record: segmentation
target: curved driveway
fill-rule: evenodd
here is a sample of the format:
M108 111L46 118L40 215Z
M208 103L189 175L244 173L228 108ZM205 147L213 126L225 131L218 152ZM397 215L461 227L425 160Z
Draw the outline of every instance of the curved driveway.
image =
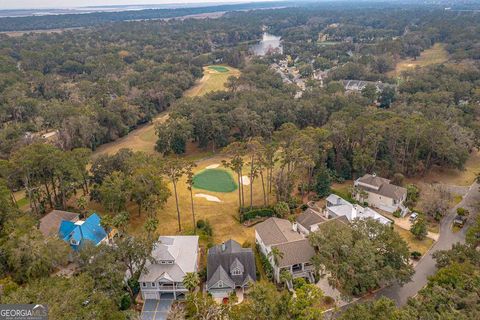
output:
M442 219L440 226L440 235L438 240L429 251L419 262L415 268L415 273L410 281L402 286L398 285L394 285L383 289L376 293L375 298L384 296L394 300L398 306L402 306L406 304L408 298L413 296L427 284L428 276L433 275L436 271L435 261L432 256L435 251L442 250L447 250L451 248L453 244L459 242L464 244L466 231L470 225L474 222L476 214L477 206L480 200L480 185L474 182L470 187L460 203L450 210L447 216ZM467 225L458 232L453 233L451 228L453 220L456 215L456 209L459 207L468 208L471 213Z

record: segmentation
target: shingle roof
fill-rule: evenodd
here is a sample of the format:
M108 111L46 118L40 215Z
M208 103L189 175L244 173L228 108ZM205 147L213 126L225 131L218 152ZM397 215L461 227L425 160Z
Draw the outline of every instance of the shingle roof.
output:
M399 201L403 199L407 193L407 189L396 185L390 184L390 180L376 176L367 174L357 180L358 182L370 185L376 188L371 188L367 186L363 185L359 185L357 186L366 191L381 195L395 200Z
M288 220L276 218L272 217L261 223L256 226L255 229L261 238L264 244L268 246L269 245L279 244L281 243L303 239L301 235L293 230L291 224Z
M153 264L149 262L147 264L139 279L140 282L153 282L163 278L177 282L182 282L186 273L191 272L195 272L197 268L198 242L199 236L161 236L151 254L157 261ZM175 260L173 264L161 264L160 260L167 260L171 261L173 256Z
M296 221L301 225L307 229L310 229L311 226L314 225L325 222L327 219L323 217L316 211L310 208L306 210L297 217Z
M207 286L207 290L216 284L221 280L224 284L233 289L235 288L235 282L231 279L229 275L221 265L219 265L213 274L208 281Z
M75 222L79 220L79 214L71 212L64 211L58 210L54 210L49 213L40 219L40 223L39 228L40 232L45 236L56 235L58 234L60 225L63 220L68 221Z
M213 247L208 250L207 265L207 289L215 285L220 280L227 284L232 283L234 284L230 287L241 286L247 282L250 277L254 282L256 279L256 274L255 257L251 248L242 248L235 240L229 240L224 243ZM230 271L236 268L244 271L241 275L232 275Z
M300 263L305 263L310 261L315 254L315 252L308 239L304 238L303 239L295 241L279 244L271 247L277 248L284 256L278 259L278 267L288 266Z

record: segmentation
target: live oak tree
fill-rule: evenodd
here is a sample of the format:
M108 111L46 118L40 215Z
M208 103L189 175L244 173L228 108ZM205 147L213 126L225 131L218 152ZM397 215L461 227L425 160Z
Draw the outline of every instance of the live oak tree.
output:
M353 295L361 295L372 290L395 282L402 283L408 282L414 272L409 262L409 252L407 244L393 229L372 219L357 219L350 226L338 221L333 221L320 227L320 231L312 234L310 240L313 246L317 248L317 254L313 257L313 262L317 269L330 274L329 282Z

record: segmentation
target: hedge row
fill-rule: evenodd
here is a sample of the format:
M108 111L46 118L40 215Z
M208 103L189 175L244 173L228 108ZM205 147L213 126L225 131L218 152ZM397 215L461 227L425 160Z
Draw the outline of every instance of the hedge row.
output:
M254 209L244 213L242 216L242 222L253 219L257 217L271 217L275 215L275 213L273 209L269 208L263 208L259 209Z

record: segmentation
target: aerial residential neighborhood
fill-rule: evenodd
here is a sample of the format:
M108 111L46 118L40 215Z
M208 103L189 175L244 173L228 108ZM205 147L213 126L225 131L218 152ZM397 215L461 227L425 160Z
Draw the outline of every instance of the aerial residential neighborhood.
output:
M480 2L476 0L444 0L214 1L67 0L60 2L39 0L1 1L0 6L0 319L28 319L171 320L407 320L480 319Z

